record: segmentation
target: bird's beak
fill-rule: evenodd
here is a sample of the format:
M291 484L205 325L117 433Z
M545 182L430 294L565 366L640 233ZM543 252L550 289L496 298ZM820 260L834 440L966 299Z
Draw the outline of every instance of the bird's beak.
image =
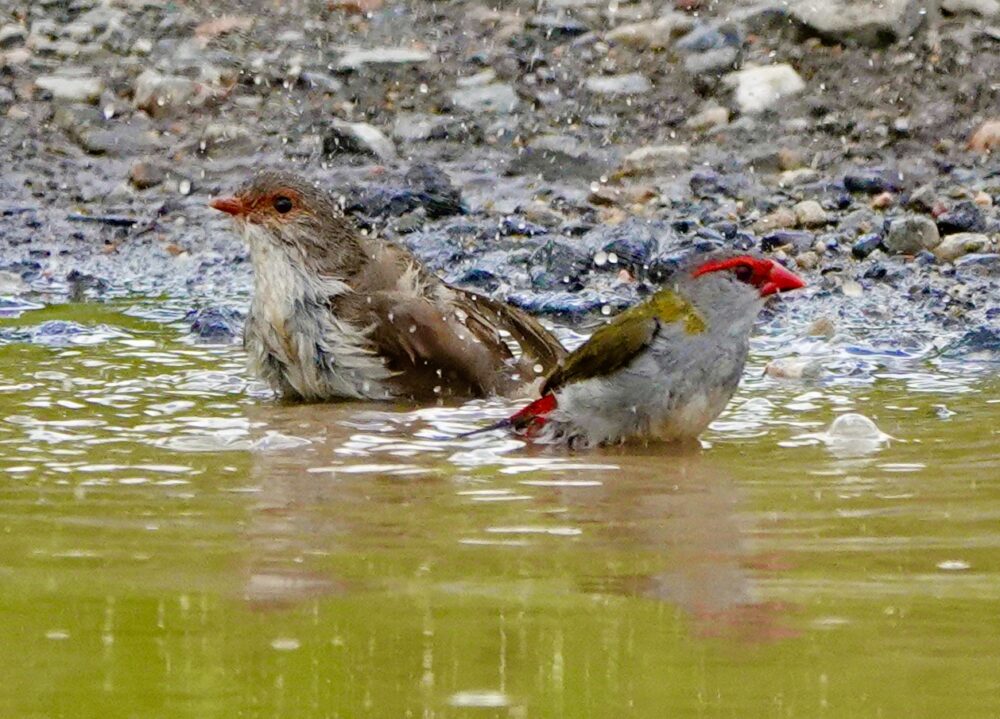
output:
M767 281L763 286L761 290L761 296L764 297L780 292L785 292L805 287L805 282L799 277L784 267L773 259Z
M210 207L232 215L237 216L245 213L246 209L244 204L240 198L235 197L229 198L216 198L210 202Z

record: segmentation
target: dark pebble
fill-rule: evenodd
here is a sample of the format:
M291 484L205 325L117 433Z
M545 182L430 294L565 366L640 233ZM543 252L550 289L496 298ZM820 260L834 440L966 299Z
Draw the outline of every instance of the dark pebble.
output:
M941 235L953 234L963 232L983 232L986 228L986 220L981 210L975 203L967 201L958 204L953 208L937 218L937 225Z
M519 216L514 215L504 217L499 221L497 230L501 237L518 236L526 236L530 237L548 234L548 229L530 222Z
M896 192L900 189L899 185L881 173L875 172L861 172L857 173L850 173L844 176L844 187L850 192L873 194L885 192Z
M203 340L214 342L229 342L234 340L238 335L243 319L242 313L230 308L220 307L204 307L188 312L185 318L185 322L189 323L190 332Z
M869 234L861 237L854 243L851 249L852 255L858 259L864 259L877 249L883 247L882 242L882 237L877 234Z
M778 230L764 236L761 240L761 249L766 252L771 251L781 246L791 245L796 252L803 252L811 249L815 242L815 238L813 234L806 231L784 230Z

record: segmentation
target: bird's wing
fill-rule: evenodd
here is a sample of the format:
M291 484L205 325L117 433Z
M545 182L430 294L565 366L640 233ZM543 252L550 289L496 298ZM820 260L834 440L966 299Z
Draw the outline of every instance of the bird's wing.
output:
M367 303L370 310L366 315L370 320L369 340L378 354L387 358L389 366L402 371L399 380L406 383L407 366L427 370L426 374L434 373L440 378L455 378L465 382L476 394L488 394L495 391L504 379L500 370L505 360L510 358L509 348L498 337L492 338L472 332L455 310L443 312L439 306L425 298L397 291L384 291L371 294Z
M641 304L628 309L600 328L580 347L568 355L546 379L541 389L542 394L553 392L568 384L592 378L606 376L626 366L643 350L649 346L657 335L665 332L676 333L679 338L685 334L697 334L705 330L704 322L693 305L671 289L663 289Z
M482 324L489 332L496 332L493 328L506 330L519 345L524 356L541 365L543 373L551 372L568 353L554 336L535 319L523 311L507 303L469 291L452 288L457 292L462 306L470 316L476 318L478 324Z

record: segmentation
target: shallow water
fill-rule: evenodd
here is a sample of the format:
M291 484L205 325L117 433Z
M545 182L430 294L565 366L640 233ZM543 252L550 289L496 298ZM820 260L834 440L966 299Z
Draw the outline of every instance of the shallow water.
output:
M7 717L864 717L991 717L1000 713L1000 491L998 452L1000 385L990 358L942 358L930 342L880 348L878 342L829 344L763 328L741 392L695 451L652 446L568 455L489 435L454 441L445 438L504 414L502 401L425 409L365 405L281 406L245 377L237 346L194 344L167 305L145 304L55 306L0 319L0 487L0 716ZM784 354L815 356L826 368L817 381L776 380L761 374L767 359ZM836 415L864 413L888 438L838 441L824 433Z

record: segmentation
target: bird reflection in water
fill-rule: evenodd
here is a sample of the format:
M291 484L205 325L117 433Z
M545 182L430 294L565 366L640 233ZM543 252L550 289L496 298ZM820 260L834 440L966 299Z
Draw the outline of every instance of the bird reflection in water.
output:
M248 523L246 600L256 609L270 609L355 591L462 592L503 591L504 585L527 576L544 581L572 577L571 590L589 596L622 596L678 606L696 636L721 636L744 641L775 641L796 635L782 620L788 606L760 600L754 586L754 573L782 571L781 558L753 558L746 552L749 513L740 510L739 484L698 447L681 450L665 445L621 447L574 455L531 447L510 438L482 436L460 441L441 440L469 409L444 407L412 411L371 410L371 405L264 405L250 409L254 431L281 439L254 453L251 482L259 492ZM470 551L480 559L470 564Z

